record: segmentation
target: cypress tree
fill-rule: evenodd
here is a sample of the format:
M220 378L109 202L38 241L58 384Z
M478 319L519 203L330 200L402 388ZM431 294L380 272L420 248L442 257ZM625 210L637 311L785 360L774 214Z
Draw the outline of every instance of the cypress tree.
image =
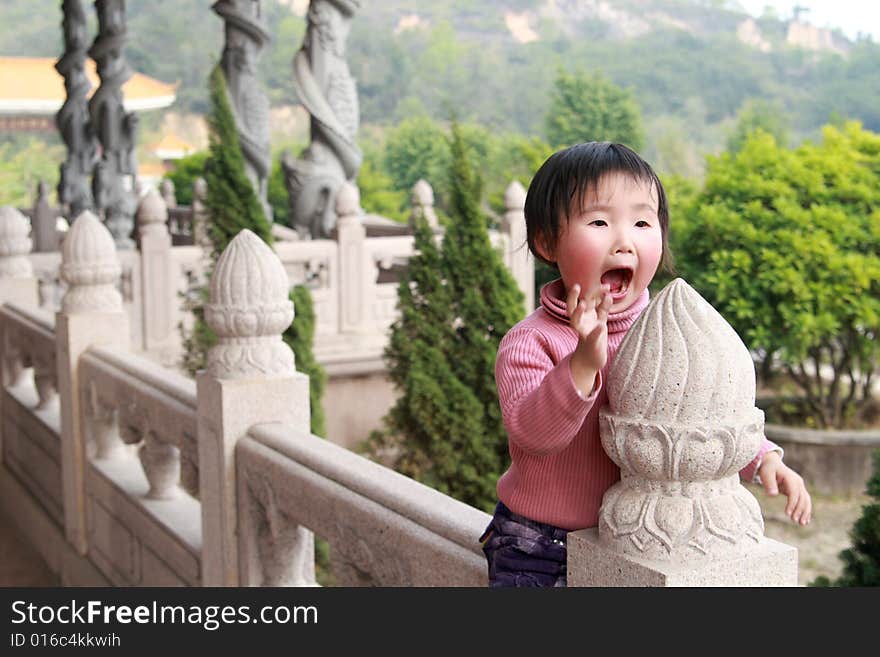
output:
M867 485L867 494L876 501L863 507L861 516L856 520L850 533L852 547L842 551L839 556L844 564L843 572L839 578L833 582L823 575L810 584L816 586L858 587L880 586L880 449L873 454L874 467L873 474Z
M208 118L209 134L209 152L204 168L204 175L207 185L206 207L209 218L209 233L212 244L211 263L207 273L208 279L217 259L233 238L243 229L248 228L271 246L273 242L271 223L266 217L258 197L245 172L245 163L222 68L218 65L212 71L209 81L210 98L213 111ZM321 402L326 376L312 352L315 318L311 294L305 286L296 286L289 294L295 308L295 318L282 337L293 350L297 370L308 375L310 383L311 431L319 436L325 433L324 418ZM201 288L196 299L185 302L185 307L193 312L195 319L192 332L184 338L183 367L193 375L206 365L207 352L217 341L216 336L204 320L203 307L208 299L208 288Z
M307 375L310 383L311 433L320 436L325 436L325 418L321 402L326 381L326 374L315 358L312 349L315 331L315 316L313 300L309 289L303 285L297 285L292 289L290 297L295 306L295 317L291 325L283 335L283 339L293 351L297 370Z
M394 468L458 499L488 511L494 506L496 480L508 464L507 441L501 418L494 378L494 361L500 339L522 314L523 297L489 239L487 219L479 209L478 183L470 167L458 125L452 125L451 217L441 250L437 250L431 230L422 219L415 226L415 254L399 286L398 315L385 353L390 378L401 395L385 419L386 430L372 434L370 449L392 448Z

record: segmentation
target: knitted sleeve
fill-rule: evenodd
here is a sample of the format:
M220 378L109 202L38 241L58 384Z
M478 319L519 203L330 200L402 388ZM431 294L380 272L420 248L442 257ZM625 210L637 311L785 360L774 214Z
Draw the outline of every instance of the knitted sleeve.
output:
M505 336L500 345L496 362L495 373L503 420L510 441L527 453L539 456L561 451L571 442L581 427L588 413L595 403L602 385L601 374L591 395L585 398L580 395L571 377L569 362L570 354L555 364L546 336L534 329L513 330Z

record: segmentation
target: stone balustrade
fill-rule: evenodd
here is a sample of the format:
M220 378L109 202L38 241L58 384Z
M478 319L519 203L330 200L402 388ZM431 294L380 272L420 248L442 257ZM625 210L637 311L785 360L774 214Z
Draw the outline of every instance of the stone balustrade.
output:
M295 370L294 357L280 336L295 315L288 297L288 272L278 255L248 230L233 239L214 269L205 317L220 339L195 383L129 351L126 314L117 288L120 266L111 234L87 211L78 218L64 243L61 273L69 287L55 320L41 310L8 304L0 306L0 361L2 365L0 499L25 535L67 585L315 585L314 536L328 540L335 583L353 586L486 586L486 568L477 538L490 516L309 433L308 379ZM571 583L578 584L586 568L613 571L616 584L669 584L669 567L680 580L696 583L790 583L791 551L760 536L760 515L749 502L742 505L731 478L751 449L735 430L715 455L713 435L679 431L666 455L663 440L641 438L627 428L629 423L711 422L711 408L722 408L719 427L738 417L747 429L754 424L739 402L750 396L738 377L748 368L729 368L732 392L714 404L703 404L698 394L687 397L706 413L667 418L670 405L655 399L658 417L635 413L641 394L627 397L619 382L640 374L626 363L656 365L652 359L632 353L635 339L623 345L608 383L611 405L604 415L603 445L621 465L624 479L607 495L597 536L570 535ZM647 310L633 332L665 322ZM681 379L709 387L713 380L693 371ZM601 558L585 559L584 540L597 544ZM683 523L684 513L677 502L686 502L699 522ZM689 323L699 325L711 312L697 308ZM617 520L633 517L642 525L623 526ZM357 216L355 203L341 217ZM663 355L654 340L648 352ZM54 356L57 382L50 376Z
M327 441L283 425L265 424L253 427L238 445L236 466L239 485L239 550L242 566L242 583L261 585L306 584L312 581L313 557L305 538L299 539L300 532L311 531L329 541L333 575L338 586L487 586L486 560L476 540L490 520L489 515Z

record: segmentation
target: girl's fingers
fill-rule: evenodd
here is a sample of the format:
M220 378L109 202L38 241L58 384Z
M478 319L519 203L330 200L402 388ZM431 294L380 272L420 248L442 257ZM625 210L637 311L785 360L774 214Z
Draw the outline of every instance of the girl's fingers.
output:
M576 310L581 289L579 284L573 284L569 290L566 300L567 311L572 318Z

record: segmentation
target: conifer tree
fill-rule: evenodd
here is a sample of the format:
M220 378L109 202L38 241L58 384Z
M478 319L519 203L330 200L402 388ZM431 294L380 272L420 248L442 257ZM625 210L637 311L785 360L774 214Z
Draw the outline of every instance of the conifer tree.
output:
M856 520L850 533L853 546L841 552L839 556L844 563L843 571L840 577L832 583L827 577L822 576L810 584L814 586L864 587L871 586L880 586L880 450L873 453L874 467L873 474L867 485L867 494L876 501L863 507L861 517Z
M249 229L271 246L273 242L271 223L266 217L258 197L245 172L245 163L222 69L218 64L211 73L209 84L212 112L208 119L209 135L209 150L204 169L207 190L206 205L212 249L208 274L208 280L216 261L234 237L243 229ZM293 350L297 370L308 375L310 382L311 432L322 436L325 432L321 402L326 376L312 352L315 319L311 295L307 288L298 286L289 293L295 308L295 318L282 337ZM202 288L195 299L186 304L195 316L193 329L184 339L183 366L193 375L206 365L207 352L217 341L216 336L204 320L203 307L208 298L208 288Z
M295 314L293 322L283 335L283 339L291 348L294 354L296 369L309 377L310 387L311 433L320 436L325 437L325 418L321 402L326 381L326 374L315 358L312 349L315 332L315 316L313 300L309 289L303 285L297 285L292 289L290 297L294 304Z
M465 502L488 511L494 506L496 480L508 464L507 441L501 418L494 378L494 360L501 337L522 316L523 296L489 239L487 219L479 209L478 187L469 165L459 127L454 123L452 139L451 195L453 213L440 251L436 247L431 230L424 221L417 222L415 232L415 255L410 261L408 272L400 282L398 305L400 316L393 326L391 338L385 353L390 377L401 395L386 418L386 431L373 434L372 448L393 446L396 456L394 466L400 471Z

